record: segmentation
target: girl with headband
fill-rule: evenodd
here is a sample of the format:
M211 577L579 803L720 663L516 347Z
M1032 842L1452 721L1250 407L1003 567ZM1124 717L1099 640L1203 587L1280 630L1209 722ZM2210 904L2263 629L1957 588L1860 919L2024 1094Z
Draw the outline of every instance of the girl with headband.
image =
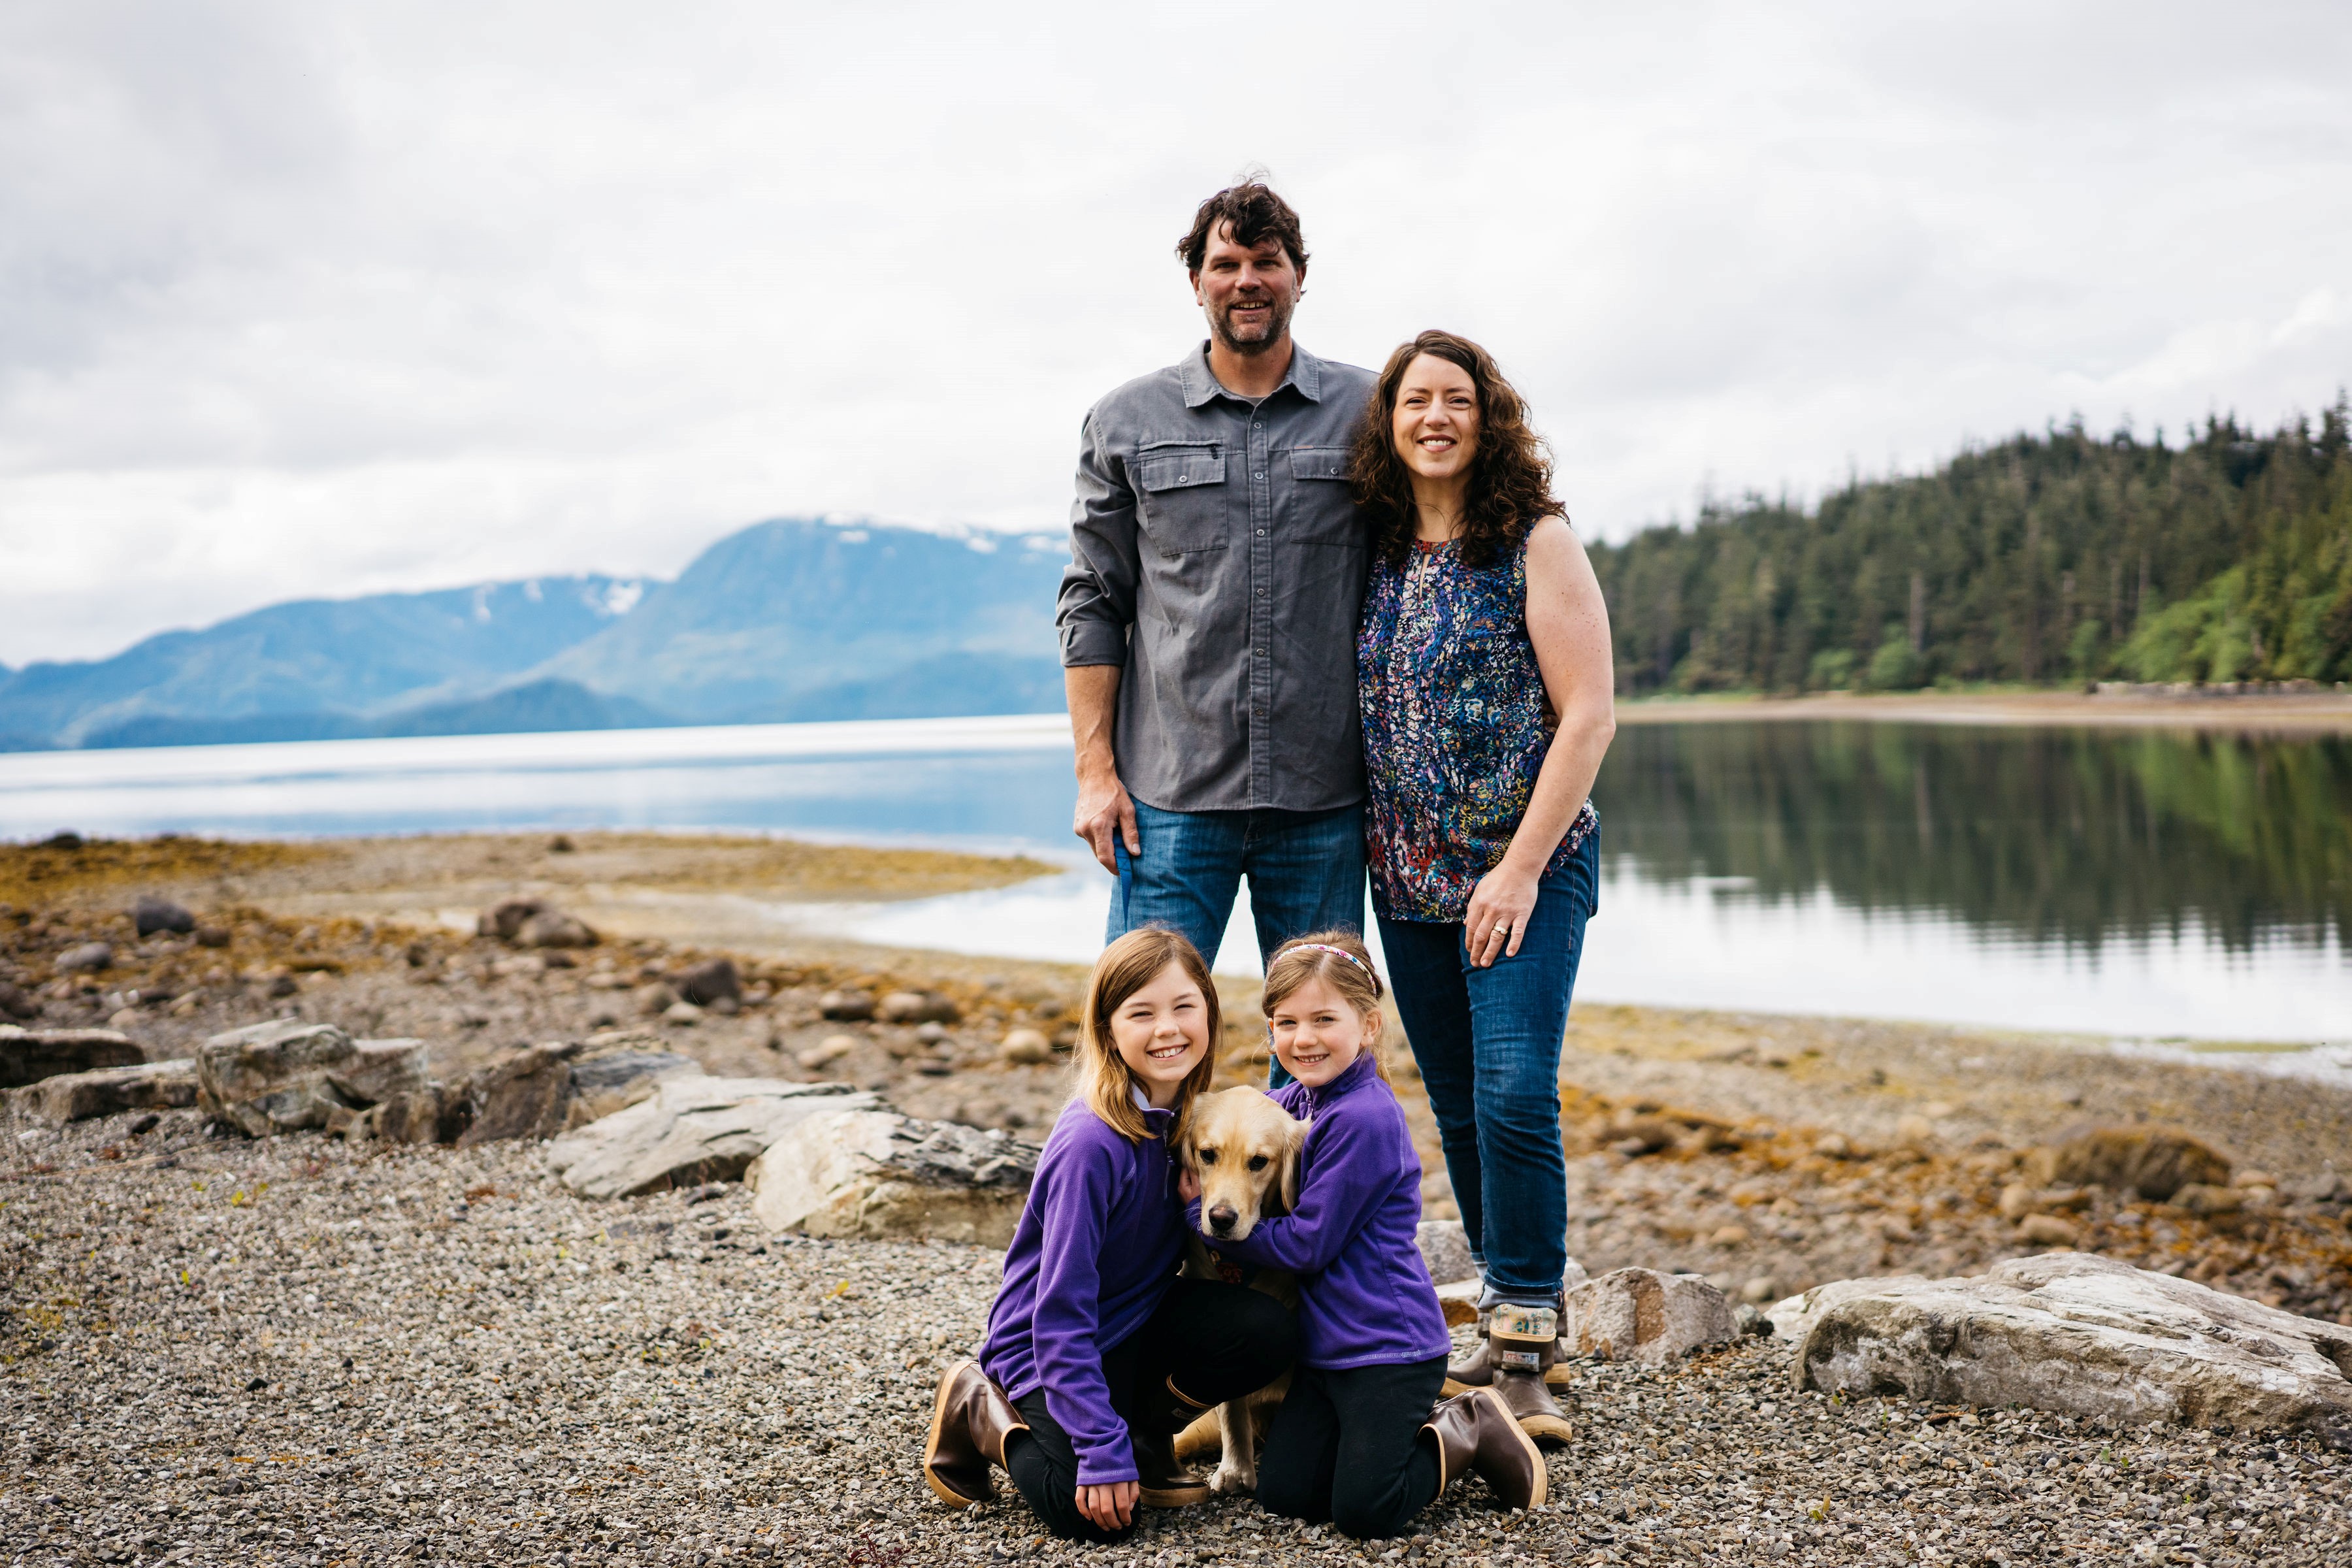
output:
M1422 1172L1405 1120L1378 1060L1381 985L1361 941L1351 932L1325 932L1285 943L1269 964L1263 999L1276 1056L1294 1079L1273 1095L1290 1115L1309 1124L1300 1151L1297 1203L1288 1215L1261 1219L1240 1240L1217 1239L1217 1251L1245 1263L1290 1270L1298 1277L1300 1346L1290 1388L1266 1435L1255 1496L1265 1510L1368 1539L1396 1535L1460 1475L1478 1473L1506 1507L1537 1508L1547 1495L1545 1463L1495 1390L1482 1387L1440 1402L1450 1338L1417 1242ZM1192 1224L1199 1228L1197 1177L1182 1177Z

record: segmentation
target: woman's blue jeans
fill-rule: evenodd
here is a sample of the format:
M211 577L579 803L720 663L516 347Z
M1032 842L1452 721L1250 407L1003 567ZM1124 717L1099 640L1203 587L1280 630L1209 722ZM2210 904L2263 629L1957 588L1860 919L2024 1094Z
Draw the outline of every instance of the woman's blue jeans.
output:
M1519 951L1483 970L1471 964L1461 923L1379 920L1395 998L1435 1117L1456 1204L1486 1283L1485 1304L1554 1305L1565 1271L1566 1184L1558 1079L1565 1026L1588 921L1597 908L1598 829L1564 868L1544 876Z

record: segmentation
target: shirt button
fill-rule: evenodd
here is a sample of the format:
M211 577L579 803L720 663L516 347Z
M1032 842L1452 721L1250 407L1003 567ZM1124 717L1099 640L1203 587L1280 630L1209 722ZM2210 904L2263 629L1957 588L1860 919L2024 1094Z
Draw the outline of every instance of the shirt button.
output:
M1265 477L1264 472L1258 472L1254 477L1257 479L1262 480Z
M1255 530L1257 536L1264 537L1266 531L1262 528Z

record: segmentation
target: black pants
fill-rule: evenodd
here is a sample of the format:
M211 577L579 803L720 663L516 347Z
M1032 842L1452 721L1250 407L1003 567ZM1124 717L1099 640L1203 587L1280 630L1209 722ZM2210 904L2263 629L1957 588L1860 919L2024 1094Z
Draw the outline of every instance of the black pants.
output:
M1444 1381L1444 1356L1418 1363L1381 1364L1346 1370L1295 1369L1290 1390L1268 1430L1258 1472L1257 1500L1270 1512L1317 1523L1329 1521L1346 1534L1360 1539L1396 1536L1437 1496L1441 1468L1434 1442L1420 1436Z
M1169 1382L1194 1405L1213 1405L1261 1388L1279 1375L1294 1359L1297 1332L1293 1313L1273 1298L1243 1286L1180 1278L1145 1326L1104 1354L1103 1370L1115 1412L1131 1426L1150 1405L1150 1396ZM1050 1414L1042 1388L1016 1402L1030 1432L1013 1435L1007 1443L1006 1462L1014 1486L1054 1535L1099 1545L1123 1540L1132 1529L1105 1532L1076 1509L1077 1461L1070 1438Z

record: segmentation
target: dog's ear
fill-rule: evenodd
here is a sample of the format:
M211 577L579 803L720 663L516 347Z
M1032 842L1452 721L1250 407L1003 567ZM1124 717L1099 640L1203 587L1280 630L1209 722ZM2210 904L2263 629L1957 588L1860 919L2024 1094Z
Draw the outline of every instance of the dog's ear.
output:
M1311 1121L1307 1120L1297 1120L1294 1121L1282 1158L1280 1191L1284 1209L1286 1214L1295 1211L1298 1197L1300 1156Z

